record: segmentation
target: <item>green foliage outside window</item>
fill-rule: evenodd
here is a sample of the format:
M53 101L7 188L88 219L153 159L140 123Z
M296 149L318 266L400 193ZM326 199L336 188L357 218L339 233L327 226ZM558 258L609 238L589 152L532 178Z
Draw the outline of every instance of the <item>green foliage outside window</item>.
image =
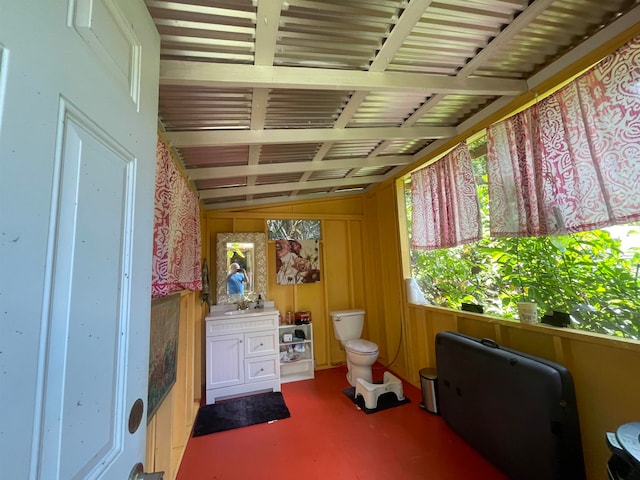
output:
M488 193L485 156L474 159L474 167L482 211L484 238L476 243L453 248L429 251L411 249L412 274L431 304L459 309L462 302L483 304L485 313L506 318L514 318L517 313L517 302L525 300L536 301L540 315L554 310L572 313L572 328L627 338L640 339L640 248L622 249L621 242L604 229L562 236L515 238L490 238L488 230ZM407 211L410 226L411 206L410 189L407 189ZM640 235L639 230L631 230L632 234Z

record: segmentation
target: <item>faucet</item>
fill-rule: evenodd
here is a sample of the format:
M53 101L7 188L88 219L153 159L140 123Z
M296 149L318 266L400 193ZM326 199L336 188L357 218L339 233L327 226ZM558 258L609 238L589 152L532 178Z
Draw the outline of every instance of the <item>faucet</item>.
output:
M250 303L247 299L243 299L243 300L237 302L237 309L240 310L245 310L249 309L250 305Z

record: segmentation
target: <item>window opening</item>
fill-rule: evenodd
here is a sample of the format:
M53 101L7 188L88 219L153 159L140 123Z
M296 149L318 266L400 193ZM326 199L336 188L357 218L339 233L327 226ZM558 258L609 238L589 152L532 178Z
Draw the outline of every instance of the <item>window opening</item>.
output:
M411 272L430 304L460 309L462 303L482 304L486 314L513 319L517 313L517 301L532 300L537 302L540 315L556 310L571 314L573 328L627 338L640 339L640 224L632 224L559 236L508 238L489 238L488 190L486 168L486 136L470 144L481 207L483 239L474 243L452 248L427 251L410 249ZM411 213L410 178L404 186L410 237Z

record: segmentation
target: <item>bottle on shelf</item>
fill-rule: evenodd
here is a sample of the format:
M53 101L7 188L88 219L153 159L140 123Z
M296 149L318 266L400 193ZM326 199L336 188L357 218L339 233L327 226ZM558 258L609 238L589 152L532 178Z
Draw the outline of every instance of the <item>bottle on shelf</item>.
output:
M287 311L286 314L286 324L289 325L293 325L295 321L295 317L294 312L290 311Z

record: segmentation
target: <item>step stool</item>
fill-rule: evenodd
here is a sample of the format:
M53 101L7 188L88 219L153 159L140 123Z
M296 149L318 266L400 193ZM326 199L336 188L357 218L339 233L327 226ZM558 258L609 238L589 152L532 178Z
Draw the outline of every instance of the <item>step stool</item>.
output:
M356 399L360 394L364 399L366 409L374 409L377 407L378 397L383 394L389 392L393 392L397 397L398 401L404 400L402 381L393 375L388 371L384 372L382 384L371 383L366 381L361 378L357 378L355 394Z

